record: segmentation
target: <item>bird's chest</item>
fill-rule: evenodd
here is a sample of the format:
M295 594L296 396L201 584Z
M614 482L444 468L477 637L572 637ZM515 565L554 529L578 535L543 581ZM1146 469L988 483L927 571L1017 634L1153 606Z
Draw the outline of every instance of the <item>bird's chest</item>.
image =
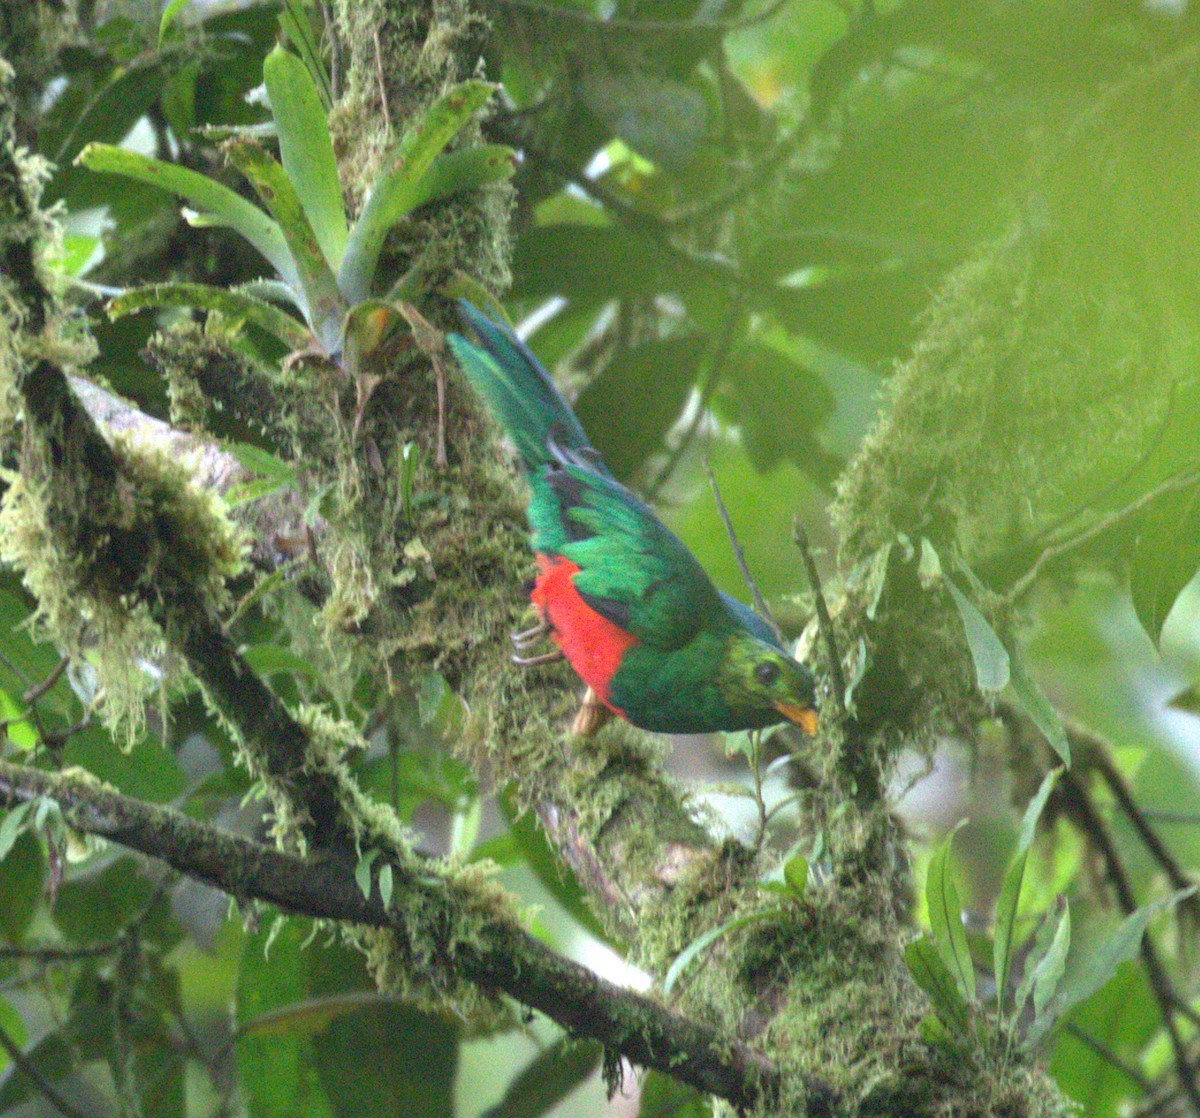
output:
M537 557L540 570L530 597L552 626L554 639L577 674L596 694L599 699L620 715L624 710L610 702L611 682L628 650L638 643L636 638L590 607L574 587L573 577L581 568L562 557L548 557L539 553Z

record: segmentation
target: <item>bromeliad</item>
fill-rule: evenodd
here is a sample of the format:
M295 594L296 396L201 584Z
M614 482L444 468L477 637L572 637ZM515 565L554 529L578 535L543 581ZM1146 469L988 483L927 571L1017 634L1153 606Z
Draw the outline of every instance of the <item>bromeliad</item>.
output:
M695 733L762 728L789 719L814 734L817 724L813 676L778 643L770 627L747 607L718 591L683 543L661 523L649 507L613 477L549 377L528 349L509 331L465 302L459 304L464 321L478 338L478 345L452 333L448 341L469 381L504 426L520 455L530 490L529 519L539 572L530 596L541 618L538 626L513 638L519 651L528 651L540 637L549 635L599 702L637 727L668 733ZM517 662L536 663L554 657L522 657Z

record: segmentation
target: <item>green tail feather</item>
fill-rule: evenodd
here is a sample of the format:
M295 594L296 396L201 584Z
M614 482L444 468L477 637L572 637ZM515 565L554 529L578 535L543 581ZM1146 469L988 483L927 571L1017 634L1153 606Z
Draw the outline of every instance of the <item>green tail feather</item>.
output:
M450 347L472 386L485 400L514 442L527 470L532 473L553 459L549 447L551 440L565 451L592 451L585 432L543 368L526 346L509 330L487 318L467 301L461 300L458 305L462 319L478 338L479 346L456 334L447 336Z

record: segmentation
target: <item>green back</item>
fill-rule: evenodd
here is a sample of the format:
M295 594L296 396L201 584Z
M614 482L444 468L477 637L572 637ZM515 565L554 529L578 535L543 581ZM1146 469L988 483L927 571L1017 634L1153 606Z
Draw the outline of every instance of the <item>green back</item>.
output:
M536 358L506 327L491 321L465 300L458 305L465 324L477 335L478 345L452 333L447 341L473 388L484 398L517 447L531 490L529 516L533 548L542 554L567 557L581 568L573 583L593 608L654 648L677 649L705 628L715 635L743 630L777 647L777 640L765 622L742 604L718 592L689 551L634 494L616 481L589 442L582 427Z

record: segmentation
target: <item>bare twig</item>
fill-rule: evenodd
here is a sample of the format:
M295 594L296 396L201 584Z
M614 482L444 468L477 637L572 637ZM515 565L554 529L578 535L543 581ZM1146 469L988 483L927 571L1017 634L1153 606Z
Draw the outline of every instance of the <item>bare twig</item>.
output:
M1154 1085L1136 1069L1123 1060L1110 1048L1072 1021L1068 1020L1063 1025L1064 1030L1112 1067L1128 1078L1144 1091L1149 1092L1153 1090Z
M35 1090L66 1118L91 1118L88 1114L77 1108L63 1097L28 1058L8 1033L0 1026L0 1044L13 1064L29 1081Z
M1073 772L1065 771L1057 795L1063 796L1068 813L1103 858L1107 877L1112 884L1122 911L1129 915L1137 909L1137 903L1130 882L1107 827ZM1174 1015L1181 1000L1166 972L1148 932L1141 940L1140 952L1147 976L1159 1006L1161 1017L1171 1043L1178 1081L1194 1115L1200 1118L1200 1087L1196 1080L1196 1070Z
M781 645L784 641L782 632L767 604L750 569L721 494L709 457L706 452L703 459L704 468L711 486L716 506L723 523L733 554L744 579L752 595L756 611L770 627Z
M733 345L734 336L742 308L740 299L734 298L731 302L719 334L711 350L700 378L700 390L695 412L687 428L646 490L647 499L653 501L671 476L694 439L708 411L708 406L719 381L720 370Z
M1124 520L1134 515L1158 499L1173 492L1193 486L1200 482L1200 472L1193 467L1174 475L1128 504L1105 515L1067 540L1046 547L1036 558L1026 572L1014 581L1002 598L1005 604L1013 604L1031 589L1046 564L1061 556L1077 549L1108 531Z
M376 64L376 73L379 85L381 111L389 138L393 133L393 126L391 117L386 85L381 45L377 26L372 30Z
M71 661L68 656L63 656L45 680L27 689L22 698L26 704L33 705L54 687Z
M814 596L820 634L825 645L835 697L840 712L844 717L846 713L845 696L846 686L840 655L823 591L819 573L812 555L807 533L799 517L795 517L793 525L793 539L800 552Z

